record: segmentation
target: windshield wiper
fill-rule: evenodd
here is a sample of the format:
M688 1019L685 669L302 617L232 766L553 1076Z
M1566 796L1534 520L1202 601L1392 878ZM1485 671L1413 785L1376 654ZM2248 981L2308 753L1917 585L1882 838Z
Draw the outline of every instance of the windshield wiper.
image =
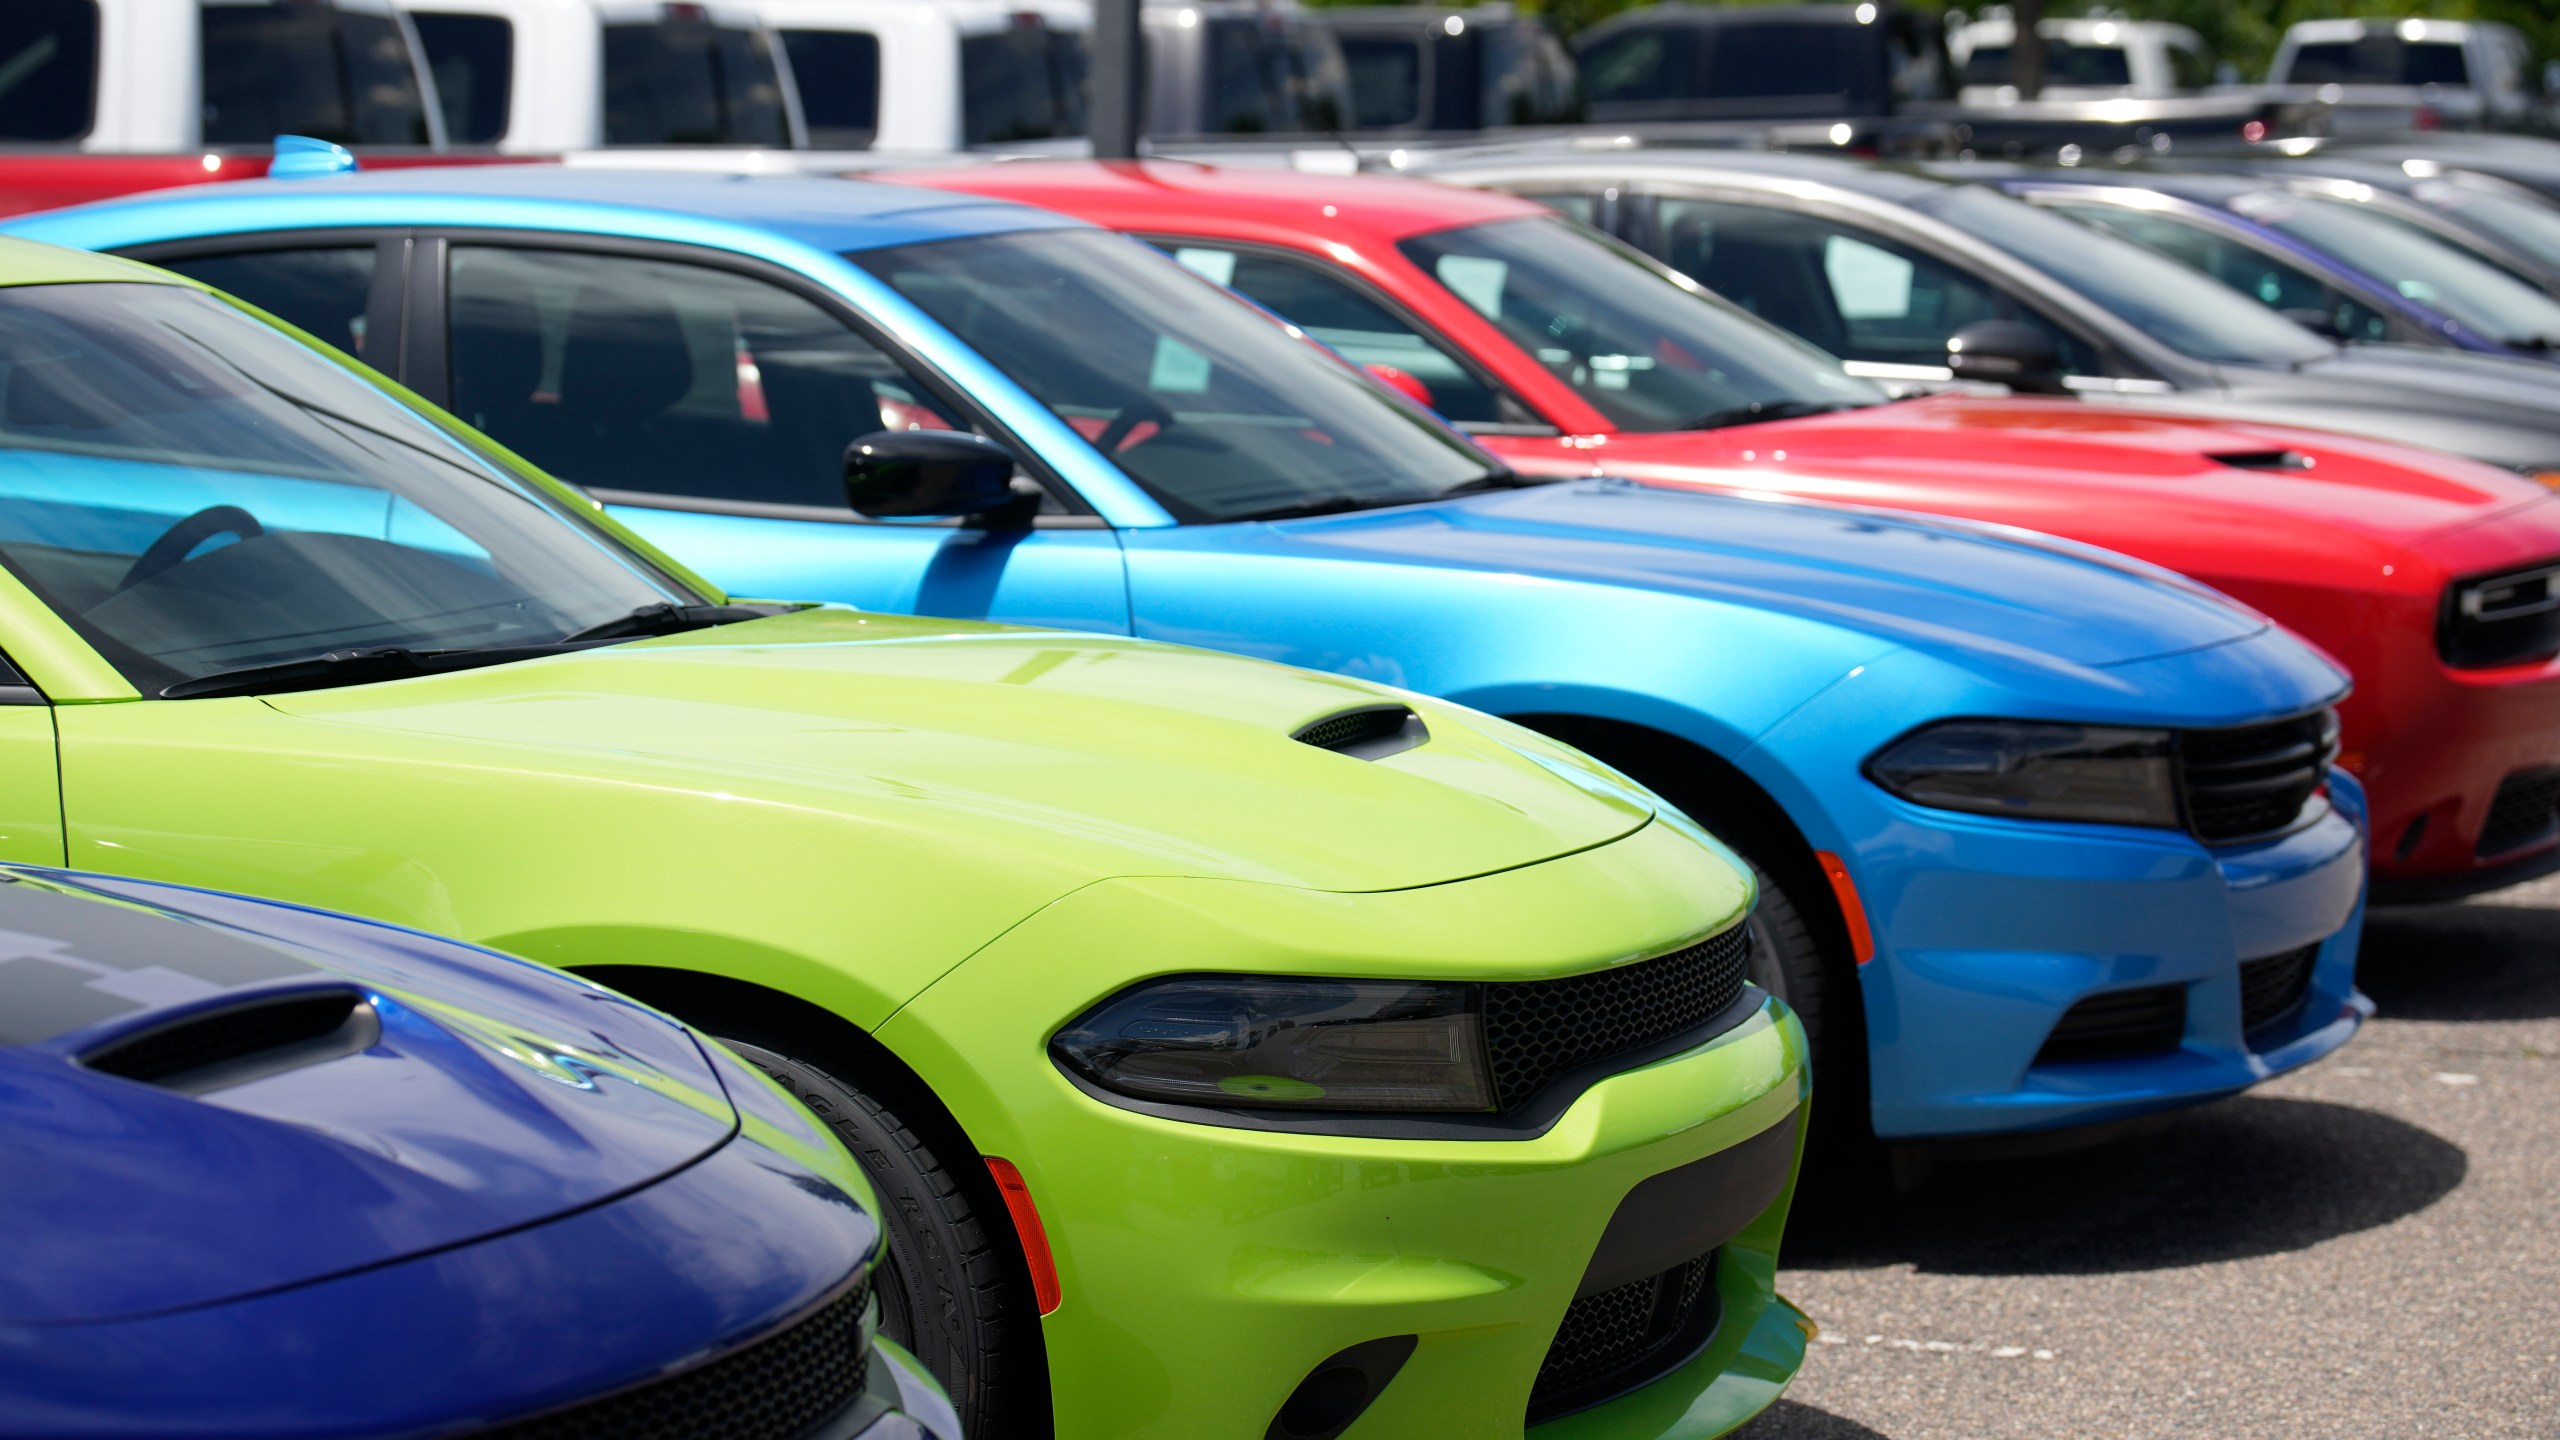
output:
M1525 489L1554 482L1561 477L1547 476L1530 477L1508 470L1499 470L1455 484L1439 492L1439 498L1451 498L1463 495L1502 490Z
M786 613L801 607L788 604L681 605L670 602L658 602L639 606L621 616L579 629L561 637L557 644L566 645L590 641L664 635Z
M554 645L417 650L398 646L339 649L300 659L217 672L173 683L157 692L163 700L300 690L427 674L554 653Z
M1708 413L1685 422L1673 428L1686 431L1705 430L1830 413L1864 407L1852 402L1823 402L1799 400L1755 402L1742 406Z
M1269 507L1221 517L1227 521L1264 521L1329 515L1388 506L1418 503L1427 497L1409 497L1397 499L1361 499L1345 496L1335 496L1326 498Z

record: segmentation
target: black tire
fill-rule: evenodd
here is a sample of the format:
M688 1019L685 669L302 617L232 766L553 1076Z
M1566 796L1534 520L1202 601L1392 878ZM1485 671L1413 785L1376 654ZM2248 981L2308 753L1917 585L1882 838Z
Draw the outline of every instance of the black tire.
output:
M1035 1384L1046 1390L1036 1306L1011 1250L1010 1219L999 1208L972 1203L970 1189L900 1117L862 1090L808 1063L737 1039L722 1042L781 1084L833 1131L862 1164L885 1211L888 1251L875 1278L883 1333L915 1354L947 1389L968 1435L985 1439L1021 1434L1045 1408L1046 1396L1025 1394ZM976 1156L954 1156L954 1163L975 1164Z
M1753 932L1749 968L1750 980L1794 1009L1805 1029L1817 1066L1830 1057L1823 1054L1824 1016L1833 997L1822 950L1796 901L1769 871L1745 854L1758 886L1759 900L1752 919Z

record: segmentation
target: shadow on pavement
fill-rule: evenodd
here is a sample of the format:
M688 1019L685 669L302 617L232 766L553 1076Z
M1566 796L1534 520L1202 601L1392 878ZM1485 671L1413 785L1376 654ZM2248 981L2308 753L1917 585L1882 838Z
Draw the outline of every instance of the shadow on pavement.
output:
M2468 1169L2464 1151L2425 1129L2370 1111L2323 1102L2250 1096L2219 1102L2082 1150L2017 1159L1939 1161L1915 1191L1897 1197L1882 1187L1812 1184L1806 1193L1833 1197L1816 1208L1800 1204L1786 1240L1785 1264L1816 1269L1910 1263L1923 1272L1966 1275L2094 1274L2171 1268L2296 1250L2329 1238L2380 1226L2427 1207L2458 1185Z
M1782 1399L1757 1419L1733 1433L1734 1440L1890 1440L1885 1434L1864 1425L1809 1406Z
M2370 911L2359 960L2358 981L2387 1018L2444 1021L2544 1019L2560 1015L2560 910L2511 905L2477 904L2381 908Z

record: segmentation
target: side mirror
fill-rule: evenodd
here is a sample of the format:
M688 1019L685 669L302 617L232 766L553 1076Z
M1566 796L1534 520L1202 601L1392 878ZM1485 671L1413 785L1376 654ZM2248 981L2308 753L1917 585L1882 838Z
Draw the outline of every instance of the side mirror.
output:
M1395 366L1371 362L1363 367L1367 372L1390 388L1430 409L1437 410L1436 402L1429 387L1417 377Z
M851 442L844 455L844 485L847 505L860 514L877 519L934 519L974 516L1016 508L1027 498L1011 487L1018 462L1005 446L962 431L909 430L876 432Z
M2343 341L2346 337L2337 322L2335 314L2329 309L2314 307L2292 307L2280 312L2286 319L2315 334L2331 340Z
M2009 320L1985 320L1966 325L1947 341L1948 366L1956 380L1999 384L2021 394L2068 395L2058 356L2049 336L2031 325Z

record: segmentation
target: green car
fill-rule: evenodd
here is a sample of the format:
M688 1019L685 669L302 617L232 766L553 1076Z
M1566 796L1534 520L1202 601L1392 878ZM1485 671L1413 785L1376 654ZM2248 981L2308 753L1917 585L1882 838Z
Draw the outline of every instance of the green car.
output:
M1729 852L1643 790L1570 749L1489 717L1360 681L1135 640L730 599L616 527L588 502L339 354L190 282L123 262L0 241L0 858L256 893L447 933L581 972L727 1039L825 1118L869 1168L891 1230L883 1325L945 1379L977 1435L1208 1436L1715 1436L1769 1405L1799 1365L1811 1326L1772 1289L1807 1091L1801 1026L1745 978L1750 883Z

